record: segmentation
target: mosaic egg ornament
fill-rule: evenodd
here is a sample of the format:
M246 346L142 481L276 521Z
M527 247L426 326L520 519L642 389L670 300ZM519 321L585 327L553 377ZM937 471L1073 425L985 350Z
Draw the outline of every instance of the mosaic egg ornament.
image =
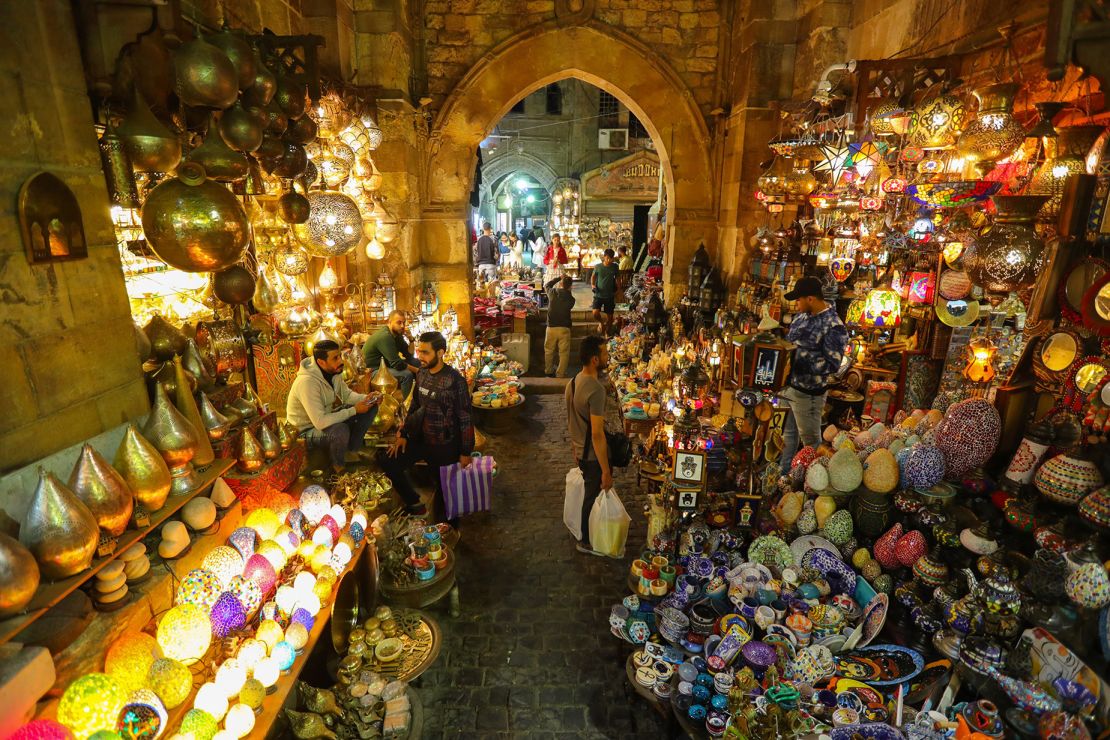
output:
M258 536L254 529L247 527L240 527L231 533L228 538L228 544L238 550L244 560L248 558L255 552L258 542Z
M120 713L116 729L120 736L126 740L136 740L159 737L165 729L168 721L168 714L156 693L148 689L140 689L132 694Z
M64 692L57 709L57 720L67 727L79 738L85 738L100 730L115 730L120 712L126 702L126 693L116 680L104 673L91 673L82 676L71 683Z
M216 637L221 639L244 627L246 623L247 613L245 607L235 594L228 592L222 593L213 606L209 615L213 633Z
M848 493L857 489L863 481L863 467L858 455L849 449L849 445L845 444L833 456L828 463L830 484L834 489L843 493Z
M1097 466L1091 461L1064 453L1048 460L1035 473L1033 482L1038 491L1048 499L1067 506L1075 506L1086 495L1103 485L1104 480Z
M235 576L228 585L227 592L234 594L245 608L248 620L260 609L263 601L263 594L258 585L244 576Z
M935 438L937 447L945 455L946 473L949 477L956 479L986 463L996 450L1001 434L1001 419L999 413L990 402L980 398L970 398L951 405L937 428Z
M1105 528L1110 527L1110 486L1104 486L1087 495L1080 503L1078 509L1080 516L1095 526Z
M182 581L178 589L175 602L179 604L183 603L194 604L209 610L219 597L223 590L223 586L219 578L215 574L205 569L200 568L190 571Z
M854 526L852 516L848 510L838 510L829 516L825 523L823 528L824 536L830 541L837 545L843 545L851 538L854 530Z
M902 473L902 481L907 487L919 489L928 489L940 482L945 477L946 467L946 460L944 454L935 446L921 444L910 450L904 462Z
M805 484L805 488L807 492L822 492L829 488L829 478L828 471L823 460L817 460L806 469Z
M70 730L56 721L48 719L36 719L22 726L9 736L9 740L74 740L74 736Z
M146 682L149 687L155 691L165 707L172 709L184 702L191 692L194 678L188 668L182 662L168 658L161 658L154 661L148 673Z

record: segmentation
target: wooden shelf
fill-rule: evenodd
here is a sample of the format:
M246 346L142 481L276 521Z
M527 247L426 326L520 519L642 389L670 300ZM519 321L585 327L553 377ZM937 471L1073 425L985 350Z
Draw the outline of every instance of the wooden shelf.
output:
M198 468L197 472L200 483L194 490L181 495L169 497L162 508L150 514L150 525L144 528L127 530L117 540L116 549L112 555L95 559L90 567L77 575L49 583L42 583L24 613L0 622L0 645L10 641L76 590L91 580L101 569L114 560L123 552L158 528L180 510L187 502L207 491L216 480L234 465L235 460L219 458L203 469Z

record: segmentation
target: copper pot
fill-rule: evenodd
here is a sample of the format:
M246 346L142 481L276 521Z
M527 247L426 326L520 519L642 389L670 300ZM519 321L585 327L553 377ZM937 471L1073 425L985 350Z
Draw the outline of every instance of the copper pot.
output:
M79 573L90 566L99 541L99 528L95 517L84 503L52 474L40 468L40 479L27 512L20 527L19 540L33 555L43 576L51 580L65 578Z
M250 224L248 216L237 198L224 187L206 179L203 168L195 163L187 163L178 168L178 177L166 180L153 189L147 198L142 211L142 224L148 243L159 257L172 266L187 272L217 271L233 266L243 257L250 239Z
M101 529L111 536L119 536L126 529L132 513L134 501L131 491L123 477L88 443L83 446L80 456L71 473L68 484L78 498L89 507Z
M317 138L318 127L315 121L309 115L304 115L290 123L285 133L285 139L290 142L305 145L312 143Z
M40 582L40 570L31 552L17 540L0 531L0 619L20 613L33 598Z
M271 174L281 178L290 179L297 178L303 174L308 164L308 157L305 149L302 145L285 142L282 155L272 162Z
M182 103L186 105L222 109L229 107L237 99L239 87L239 73L224 51L200 38L196 38L181 45L173 53L173 66L175 78L175 89Z

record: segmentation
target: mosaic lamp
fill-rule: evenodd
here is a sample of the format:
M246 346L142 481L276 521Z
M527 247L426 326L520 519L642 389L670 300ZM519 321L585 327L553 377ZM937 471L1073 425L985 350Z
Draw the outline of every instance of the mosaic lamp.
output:
M259 661L267 656L268 650L266 643L254 638L249 638L242 643L239 649L237 656L239 660L248 671L253 671Z
M223 592L213 606L209 614L212 632L215 637L222 639L245 626L247 615L245 607L235 594L228 592Z
M315 615L305 608L299 606L291 611L290 624L301 624L310 632L315 622Z
M207 713L215 720L219 722L227 712L228 706L228 700L224 693L215 683L210 682L202 685L198 690L193 705L195 709L200 709Z
M254 728L255 722L255 714L252 708L242 703L237 703L228 710L224 723L226 731L237 738L245 737Z
M203 607L192 604L178 604L165 613L159 622L157 632L157 640L165 656L179 661L186 665L190 665L201 659L210 646L212 634L208 613Z
M997 351L997 347L988 339L980 338L969 343L968 348L969 360L963 371L964 377L973 382L988 382L994 378L996 374L993 365L993 358Z
M129 740L152 739L161 736L168 724L168 714L162 702L155 692L149 689L139 689L132 694L119 714L116 729L120 736Z
M147 674L146 683L159 697L167 709L172 709L180 705L191 693L193 681L191 672L184 664L177 660L170 658L159 658L154 661Z
M104 673L90 673L82 676L71 683L64 692L57 709L57 718L60 723L68 728L79 738L85 738L94 733L103 730L114 731L121 710L126 702L126 692L115 679Z
M309 485L301 493L299 501L299 508L308 522L317 523L329 512L332 503L325 489L317 485Z
M333 504L328 513L340 528L344 527L347 522L347 515L343 508L340 504Z
M283 585L278 588L274 599L280 614L290 618L294 614L297 607L298 597L298 592L291 586L287 585Z
M228 538L228 544L238 550L244 560L254 553L258 545L258 538L257 534L253 528L244 526L236 529Z
M256 633L256 638L265 644L268 652L272 651L273 647L284 638L284 633L279 622L272 620L265 620L260 624Z
M244 565L244 557L235 549L222 544L214 548L207 554L202 562L202 568L210 572L218 579L222 589L226 589L232 578L243 573Z
M283 639L272 648L271 657L277 661L279 667L282 671L286 671L294 664L296 657L296 651L292 645Z
M277 574L272 564L262 555L256 553L249 558L243 572L243 576L252 581L258 586L264 597L273 592L277 581Z
M244 522L244 526L254 529L261 541L272 539L275 534L281 525L281 522L276 513L267 508L259 508L251 512L247 516Z
M219 730L217 720L203 710L195 708L188 711L183 718L178 732L186 737L190 736L195 740L212 740Z
M53 720L47 719L37 719L20 727L10 736L8 740L74 740L74 735L67 727Z
M958 97L948 94L944 94L924 100L913 110L909 143L922 149L942 149L954 145L963 126L966 113L964 104Z
M104 672L115 679L125 691L131 692L144 687L151 666L157 658L162 657L161 649L154 637L142 632L125 632L111 644L106 654Z
M280 677L280 670L278 662L273 657L265 657L256 664L253 670L253 676L257 679L268 689L276 684Z
M303 650L308 640L308 632L304 625L298 622L293 622L285 629L284 641L290 645L297 652Z
M281 570L284 566L288 557L285 551L277 541L273 540L265 540L259 547L257 554L266 558L271 564L276 571Z
M266 695L266 687L257 679L252 677L247 679L239 693L239 701L256 711L262 704Z
M293 589L299 594L307 593L311 592L317 581L317 577L307 571L303 571L295 577L292 585Z
M214 681L216 685L229 700L239 695L247 679L247 670L237 658L229 658L223 662L217 670Z
M308 221L303 224L297 224L292 227L296 236L310 253L315 256L324 258L341 256L347 254L361 241L363 234L363 226L361 213L357 204L352 198L338 191L313 191L308 194L310 209Z
M889 285L873 288L867 295L860 320L860 325L876 328L891 328L899 326L901 322L901 296Z
M235 576L229 584L227 591L235 595L242 604L246 611L248 620L259 610L263 602L263 595L261 590L255 582L243 576Z
M209 610L219 597L223 589L223 584L215 574L202 568L198 568L189 572L178 587L175 603L180 604L194 604Z

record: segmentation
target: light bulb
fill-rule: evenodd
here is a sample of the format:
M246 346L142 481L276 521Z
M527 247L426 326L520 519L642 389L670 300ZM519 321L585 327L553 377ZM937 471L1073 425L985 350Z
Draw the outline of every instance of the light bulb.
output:
M1069 174L1069 170L1067 166L1063 164L1057 164L1053 166L1052 173L1053 178L1057 179L1061 179L1065 178Z
M203 710L210 715L218 722L226 714L228 707L227 697L214 682L204 683L198 690L194 702L194 708Z
M338 282L338 278L334 270L328 261L318 277L318 284L321 289L327 290L331 290L335 288Z

